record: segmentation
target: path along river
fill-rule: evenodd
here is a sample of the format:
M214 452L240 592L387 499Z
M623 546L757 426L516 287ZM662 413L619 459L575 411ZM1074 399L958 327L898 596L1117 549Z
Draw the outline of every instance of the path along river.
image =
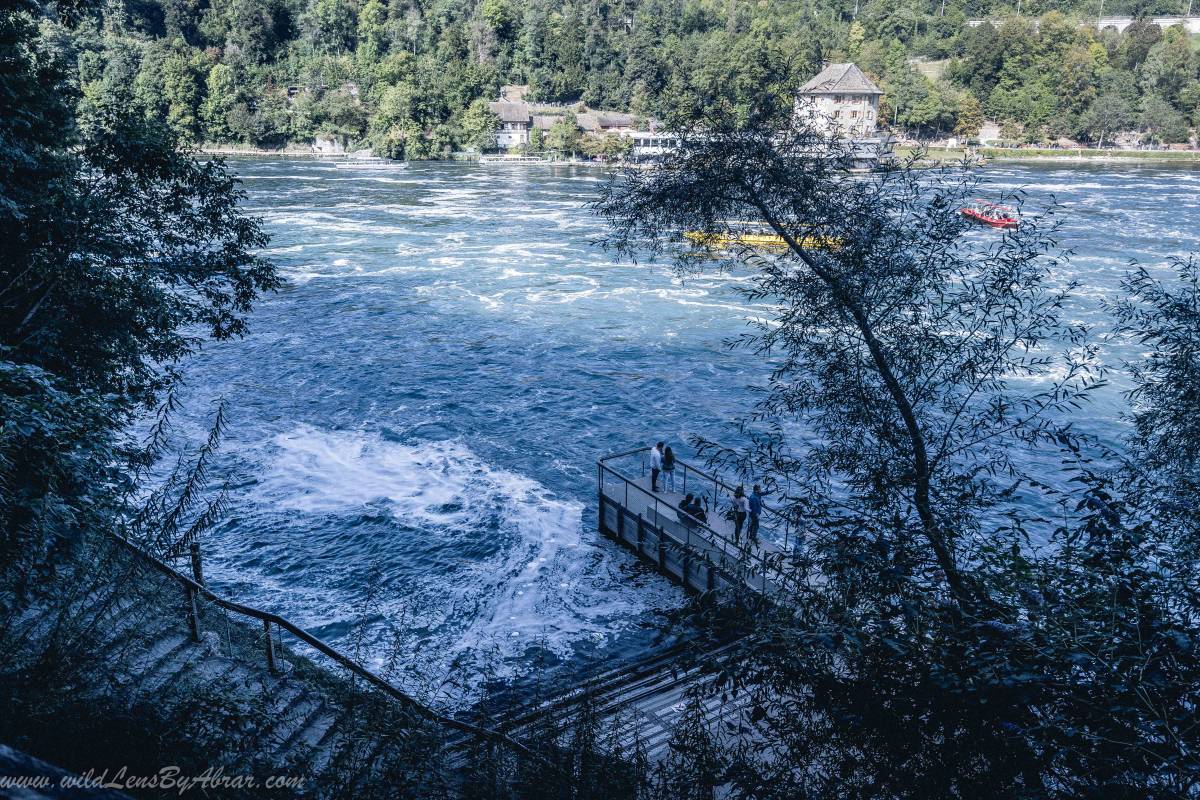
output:
M763 381L763 364L721 346L760 313L735 292L742 275L717 273L680 280L665 268L624 263L590 244L604 229L585 207L604 177L597 169L429 164L353 168L323 161L239 160L230 162L246 183L249 211L262 217L273 240L268 251L290 284L258 305L247 338L210 347L187 365L187 430L196 437L218 396L230 402L231 426L214 480L230 482L229 516L205 541L207 573L216 585L237 599L275 610L377 666L395 652L400 683L453 705L478 689L480 669L506 677L572 670L643 653L654 637L656 610L680 605L683 594L595 533L595 459L658 437L682 443L691 432L717 433L751 401L748 385ZM1200 250L1200 169L1115 166L1002 165L985 169L995 191L1025 188L1034 207L1054 197L1063 205L1066 243L1077 250L1067 275L1082 281L1072 315L1102 325L1099 300L1114 291L1130 259L1161 266L1168 255ZM1119 405L1112 395L1087 410L1092 425L1112 427Z

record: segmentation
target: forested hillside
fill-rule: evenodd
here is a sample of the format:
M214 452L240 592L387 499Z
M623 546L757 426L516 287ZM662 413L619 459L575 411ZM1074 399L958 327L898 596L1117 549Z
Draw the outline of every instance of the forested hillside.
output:
M999 120L1010 138L1041 142L1065 136L1101 143L1117 131L1138 130L1150 141L1185 142L1200 113L1200 43L1182 31L1139 22L1122 34L1079 26L1099 11L1099 0L1033 0L1016 9L986 0L772 0L148 0L117 0L102 21L80 30L46 30L58 47L74 49L85 91L91 97L128 90L147 114L164 116L187 140L272 146L331 133L393 157L430 158L485 143L495 121L485 108L503 83L528 83L536 100L624 110L668 120L720 102L737 113L766 102L783 100L825 60L855 60L886 89L882 118L923 138L976 132L984 118ZM1186 0L1106 3L1105 14L1181 14ZM998 21L972 29L964 22L979 16Z

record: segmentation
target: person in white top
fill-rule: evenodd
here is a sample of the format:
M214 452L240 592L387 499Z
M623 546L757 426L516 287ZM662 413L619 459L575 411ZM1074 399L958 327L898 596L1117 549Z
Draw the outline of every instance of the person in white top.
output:
M664 442L658 442L651 450L650 458L651 464L652 491L658 493L658 479L662 469Z

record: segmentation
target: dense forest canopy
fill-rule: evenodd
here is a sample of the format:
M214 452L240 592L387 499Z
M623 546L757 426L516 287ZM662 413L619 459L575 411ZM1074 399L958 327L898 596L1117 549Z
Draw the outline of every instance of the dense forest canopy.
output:
M620 110L671 121L718 103L737 111L786 98L825 61L854 60L876 79L886 92L881 118L924 139L947 134L975 135L985 118L997 120L1013 140L1046 141L1065 136L1102 144L1118 131L1138 131L1147 141L1185 142L1200 113L1200 41L1179 27L1162 30L1145 16L1186 13L1187 0L1109 0L1103 12L1143 18L1122 33L1080 25L1100 12L1100 0L1034 0L1017 6L977 0L779 0L224 0L126 0L112 3L103 17L74 31L48 30L76 59L84 90L94 95L113 85L132 85L145 114L166 119L185 140L270 146L332 134L394 157L431 158L485 143L495 120L485 105L505 83L528 83L536 100ZM994 19L994 24L968 27L971 18Z

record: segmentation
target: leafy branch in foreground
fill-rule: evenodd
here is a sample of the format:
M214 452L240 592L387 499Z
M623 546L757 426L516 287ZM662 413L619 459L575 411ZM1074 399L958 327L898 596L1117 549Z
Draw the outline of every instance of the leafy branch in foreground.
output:
M1057 246L1054 210L1023 214L1019 230L981 233L966 227L958 208L981 188L965 168L918 170L904 162L867 175L852 171L849 147L796 124L784 131L756 121L731 126L715 118L658 170L616 175L594 206L613 226L607 244L630 256L668 256L685 275L701 257L678 244L682 231L727 231L749 224L767 227L787 245L777 254L734 253L726 266L750 272L746 295L771 313L734 344L762 358L766 389L739 425L743 448L699 440L710 459L770 486L776 507L808 528L795 550L793 593L775 607L707 612L735 616L746 631L739 669L722 672L710 690L752 694L746 733L723 749L721 784L735 797L1188 797L1200 787L1200 730L1194 721L1200 675L1200 631L1194 562L1180 556L1153 493L1113 472L1114 454L1073 430L1073 418L1108 377L1085 330L1068 322L1064 309L1073 285L1057 278L1070 255ZM1178 404L1194 386L1186 370L1171 370L1154 395Z
M167 125L147 119L129 83L114 82L103 91L84 92L61 44L44 32L55 28L44 16L54 11L36 3L17 3L0 9L0 47L5 65L0 81L0 237L6 256L0 266L0 518L0 553L7 564L30 564L44 557L53 543L85 531L115 526L149 453L128 442L128 427L178 384L178 363L208 340L241 336L255 297L282 284L273 266L256 253L267 242L259 221L244 214L239 183L220 160L200 161L182 150ZM69 22L90 3L58 4L59 22Z
M677 230L723 230L731 220L751 219L771 228L788 246L781 257L752 256L751 300L770 303L777 312L737 344L773 360L767 392L746 423L755 447L740 454L703 442L716 458L773 480L783 502L824 529L885 526L905 538L924 538L930 562L930 587L942 586L959 602L970 608L988 600L960 574L982 514L1001 502L1021 471L1010 446L1015 442L1034 443L1065 434L1055 412L1074 407L1100 383L1083 331L1063 323L1060 312L1071 286L1051 287L1048 279L1065 256L1053 247L1054 220L1049 214L1026 218L1021 228L989 242L970 237L958 210L976 187L968 173L954 168L919 171L906 164L865 175L851 173L843 146L797 124L781 134L764 125L711 130L693 138L662 170L628 174L610 186L597 209L615 225L610 244L632 255L645 249L659 255ZM674 250L675 261L686 270L689 254Z

